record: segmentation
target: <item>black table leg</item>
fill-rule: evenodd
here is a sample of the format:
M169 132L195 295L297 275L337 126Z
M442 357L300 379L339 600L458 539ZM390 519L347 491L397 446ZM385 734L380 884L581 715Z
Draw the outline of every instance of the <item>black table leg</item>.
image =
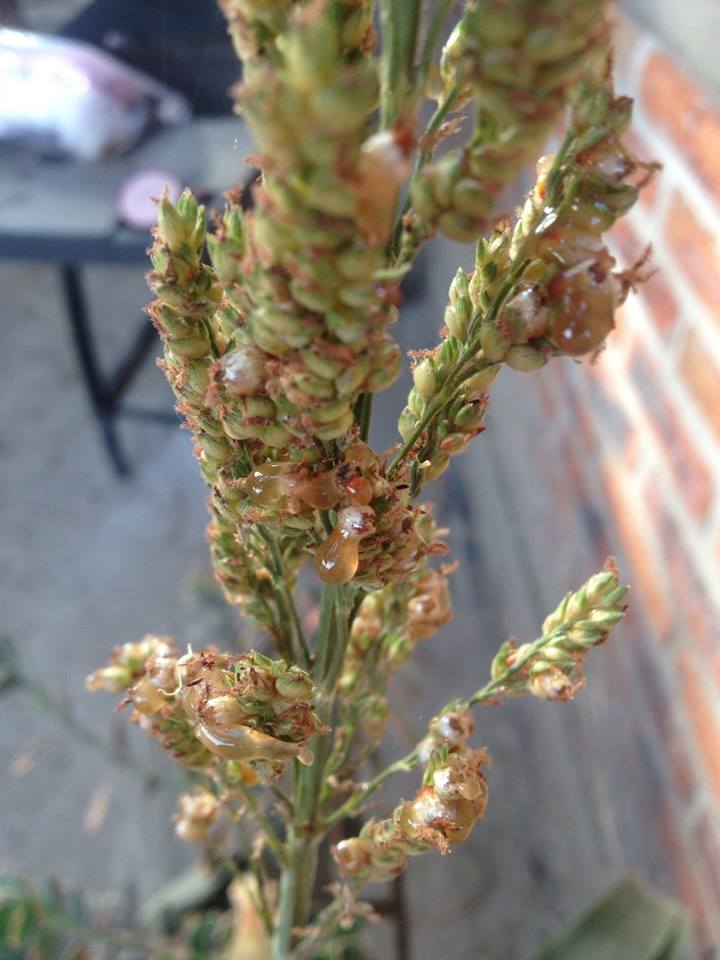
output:
M79 269L76 264L66 264L61 267L62 282L64 298L83 379L96 420L100 429L105 447L115 473L120 477L127 477L130 473L130 467L122 452L116 430L115 419L114 398L108 394L102 372L99 365L95 342L90 322Z

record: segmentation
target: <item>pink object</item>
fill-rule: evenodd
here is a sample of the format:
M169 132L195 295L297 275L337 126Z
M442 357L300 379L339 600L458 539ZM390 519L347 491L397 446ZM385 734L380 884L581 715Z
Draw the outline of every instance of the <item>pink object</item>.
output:
M117 214L120 222L135 229L142 230L150 229L157 221L157 208L156 201L167 187L169 199L176 203L182 191L182 183L173 173L160 169L145 169L137 172L125 180L120 186L117 197Z

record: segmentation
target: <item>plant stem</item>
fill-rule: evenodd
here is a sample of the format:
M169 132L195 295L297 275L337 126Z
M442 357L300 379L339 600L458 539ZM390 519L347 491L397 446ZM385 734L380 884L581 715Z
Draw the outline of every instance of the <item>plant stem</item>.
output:
M378 790L387 779L396 773L409 771L419 764L420 756L416 747L413 751L391 764L369 781L361 786L357 792L352 795L338 808L327 817L324 824L327 829L345 817L355 814L369 797Z
M421 0L380 0L380 11L383 41L381 55L381 127L386 128L392 126L402 113L407 101L413 92L415 51L420 19Z
M422 52L419 60L417 74L417 83L420 93L425 93L425 87L436 46L444 23L454 0L437 0L431 21L428 27Z
M295 781L293 802L297 821L289 828L286 843L286 860L281 871L277 920L272 943L274 960L289 960L293 955L293 929L305 925L309 914L317 867L319 846L322 833L317 824L323 773L331 747L326 734L314 737L311 744L315 759L311 766L304 766L295 761ZM323 724L332 718L334 679L342 668L349 632L348 594L345 588L325 584L322 591L320 619L315 649L314 677L325 696L319 710Z
M243 784L238 783L233 786L241 795L245 803L250 810L253 816L261 828L268 845L277 858L280 864L285 865L287 861L287 856L281 840L278 836L276 831L269 819L260 807L255 797L250 790L246 789Z
M411 207L410 196L410 190L401 209L393 234L392 243L392 249L394 256L393 268L403 267L413 259L419 248L420 244L405 252L404 257L400 257L400 242L402 237L403 219ZM453 84L439 103L421 139L426 141L436 133L452 108L460 92L459 85ZM432 147L425 145L416 158L410 182L414 179L422 168L431 158L433 151Z
M490 681L464 701L461 705L469 708L492 698L506 683L514 675L544 647L553 641L557 635L564 632L560 629L556 629L534 641L523 656L516 659L499 677Z
M368 392L363 392L359 397L355 406L355 421L360 431L360 439L367 442L368 437L372 411L372 393Z

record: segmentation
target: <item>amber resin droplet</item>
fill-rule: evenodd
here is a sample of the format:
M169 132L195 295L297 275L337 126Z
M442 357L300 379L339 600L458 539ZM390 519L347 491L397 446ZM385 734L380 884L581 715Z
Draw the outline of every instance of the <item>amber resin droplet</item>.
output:
M278 464L263 464L255 469L248 477L245 482L247 491L253 499L266 506L271 506L275 504L287 494L287 487L282 466Z
M150 715L159 712L170 702L162 690L147 677L142 677L134 686L130 692L133 705L138 712L144 715Z
M321 580L326 583L334 585L341 585L350 581L357 571L359 563L359 538L343 536L341 530L335 529L327 538L318 549L315 555L315 568Z
M335 507L340 500L341 492L338 486L334 471L328 471L292 483L292 493L313 509L327 510Z
M369 484L362 474L358 470L358 474L350 474L344 481L343 485L346 495L353 505L358 505L365 506L369 505L373 498L372 490Z
M586 273L571 278L566 291L555 309L555 316L551 328L551 338L561 352L574 356L580 356L594 351L602 344L614 326L615 292L614 285L611 275L597 283Z
M277 760L287 760L302 753L306 755L307 750L304 745L283 741L264 733L244 727L222 730L206 723L201 723L196 726L195 731L197 737L209 751L226 760L243 761L254 759Z

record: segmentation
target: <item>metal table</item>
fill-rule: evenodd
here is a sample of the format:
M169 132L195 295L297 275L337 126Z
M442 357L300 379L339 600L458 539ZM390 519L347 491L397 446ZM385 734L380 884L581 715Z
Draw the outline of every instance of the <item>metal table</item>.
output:
M153 326L145 319L135 328L126 354L118 359L110 374L104 374L99 363L95 333L83 286L83 268L93 264L148 264L147 251L151 241L149 233L119 226L116 215L116 197L121 184L134 173L154 167L167 171L204 196L217 197L240 180L246 180L250 169L243 163L252 146L243 124L236 119L196 119L181 127L164 129L124 157L95 166L44 161L8 147L0 151L0 258L54 263L60 272L65 310L87 396L112 467L118 476L127 477L131 469L119 442L116 426L119 416L177 425L174 413L133 407L124 402L125 393L157 340Z

